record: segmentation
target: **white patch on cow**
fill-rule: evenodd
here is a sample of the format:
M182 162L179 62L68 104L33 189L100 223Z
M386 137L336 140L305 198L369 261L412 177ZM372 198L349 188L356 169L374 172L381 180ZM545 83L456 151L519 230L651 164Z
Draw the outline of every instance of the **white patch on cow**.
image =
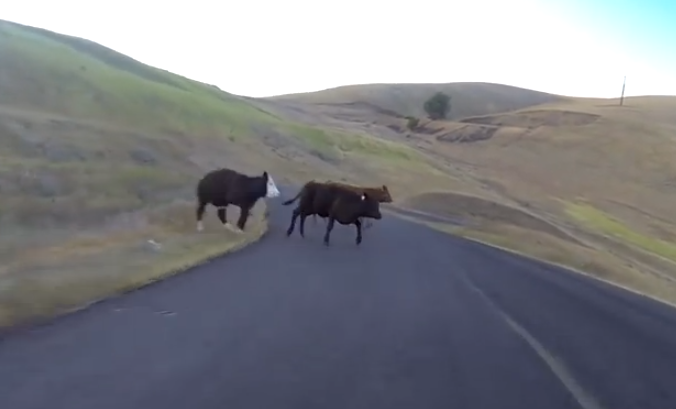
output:
M243 233L240 229L235 226L234 226L228 222L229 223L224 224L223 226L230 231L234 233Z
M154 240L152 239L148 239L147 242L152 248L153 249L158 251L162 249L162 245Z
M363 193L361 196L361 200L363 201L367 198L366 197Z
M199 232L203 231L203 225L202 221L198 221L197 226L197 231Z
M280 192L277 187L273 179L269 174L266 189L266 197L269 198L274 198L280 196Z

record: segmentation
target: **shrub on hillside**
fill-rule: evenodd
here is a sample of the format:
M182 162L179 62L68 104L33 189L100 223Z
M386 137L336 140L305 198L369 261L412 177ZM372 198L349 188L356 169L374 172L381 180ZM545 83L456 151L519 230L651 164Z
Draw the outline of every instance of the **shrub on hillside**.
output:
M409 116L406 117L407 121L407 128L412 131L419 126L419 118Z
M450 103L450 96L449 96L442 92L437 92L424 103L424 109L427 114L429 119L436 120L441 119L445 119L450 111L451 106Z

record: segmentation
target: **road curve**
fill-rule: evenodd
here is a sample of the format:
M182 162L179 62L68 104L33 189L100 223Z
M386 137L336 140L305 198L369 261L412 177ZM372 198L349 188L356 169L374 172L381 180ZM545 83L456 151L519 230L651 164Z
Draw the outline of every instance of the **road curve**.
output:
M676 311L666 306L582 276L458 238L388 215L365 232L361 247L354 245L354 227L336 226L330 249L321 244L324 222L308 220L306 238L284 236L291 209L272 204L270 233L258 244L175 277L34 328L10 333L0 340L0 408L137 409L209 408L263 409L384 408L535 409L663 409L676 408ZM219 228L214 213L209 213L205 228Z

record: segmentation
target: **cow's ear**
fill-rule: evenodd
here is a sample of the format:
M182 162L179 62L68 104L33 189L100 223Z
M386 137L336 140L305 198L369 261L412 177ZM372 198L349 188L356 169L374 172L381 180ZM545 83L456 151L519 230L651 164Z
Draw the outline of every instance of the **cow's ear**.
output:
M268 172L266 171L264 171L263 176L263 178L267 180L269 177Z
M384 191L387 191L385 192L389 191L386 185L383 185L382 187Z

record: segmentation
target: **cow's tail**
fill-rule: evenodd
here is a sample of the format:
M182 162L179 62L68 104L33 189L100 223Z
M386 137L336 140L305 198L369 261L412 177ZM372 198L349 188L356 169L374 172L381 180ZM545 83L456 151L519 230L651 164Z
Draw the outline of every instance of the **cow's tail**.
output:
M282 203L285 207L291 204L300 198L305 191L307 190L310 185L310 184L314 183L314 180L307 182L300 190L295 197Z
M297 194L296 196L291 199L288 200L283 202L282 204L285 206L287 206L291 204L297 200L302 194L304 190L305 189L301 189Z

